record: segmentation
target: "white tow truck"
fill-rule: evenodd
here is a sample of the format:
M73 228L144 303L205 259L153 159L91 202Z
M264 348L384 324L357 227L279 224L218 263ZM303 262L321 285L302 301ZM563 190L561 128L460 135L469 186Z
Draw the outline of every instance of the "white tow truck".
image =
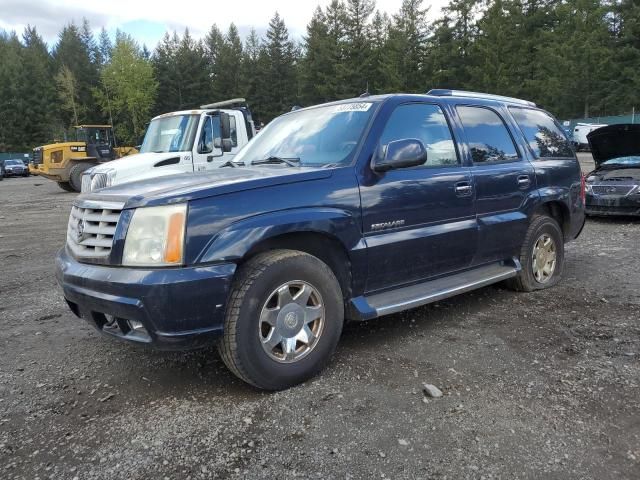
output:
M198 109L173 112L160 115L151 120L139 153L91 168L85 172L82 178L82 193L88 192L114 185L151 178L182 173L210 171L231 160L240 149L247 144L256 133L251 113L245 99L238 98L202 106Z

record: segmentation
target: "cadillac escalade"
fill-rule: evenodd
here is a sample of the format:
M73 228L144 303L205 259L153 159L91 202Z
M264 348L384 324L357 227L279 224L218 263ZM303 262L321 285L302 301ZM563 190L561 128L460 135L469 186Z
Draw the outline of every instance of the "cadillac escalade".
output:
M585 221L585 184L572 146L555 118L529 101L453 90L432 90L425 95L400 94L362 97L297 110L275 119L232 160L209 174L164 177L105 188L77 197L69 219L66 244L57 255L56 275L71 310L103 333L127 341L173 350L217 345L225 364L241 379L261 389L280 390L307 380L325 367L337 345L345 320L364 321L409 309L501 281L525 293L554 286L563 274L565 244L578 236Z

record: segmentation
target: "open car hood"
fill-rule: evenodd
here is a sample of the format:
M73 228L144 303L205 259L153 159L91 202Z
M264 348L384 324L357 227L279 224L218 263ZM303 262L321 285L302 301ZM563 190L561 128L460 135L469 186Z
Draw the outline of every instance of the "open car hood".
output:
M589 133L587 137L596 166L598 169L603 162L615 158L627 156L640 156L640 124L618 124L616 125L611 125L597 129Z

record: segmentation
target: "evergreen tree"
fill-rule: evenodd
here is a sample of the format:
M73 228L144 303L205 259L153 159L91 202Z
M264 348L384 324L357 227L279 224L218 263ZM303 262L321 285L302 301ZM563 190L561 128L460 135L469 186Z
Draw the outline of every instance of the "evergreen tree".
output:
M83 123L92 123L104 120L96 106L92 91L98 82L99 76L97 66L94 62L95 56L95 45L86 20L80 30L73 22L62 29L59 39L54 51L57 72L64 66L72 73L76 83L78 102L78 122ZM63 115L63 122L68 126L71 120L69 115Z
M97 50L97 63L102 66L109 62L113 46L109 36L105 28L103 27L99 35Z
M261 51L259 62L259 89L260 95L256 110L260 118L265 122L291 109L297 102L296 53L294 45L289 38L288 32L285 23L277 12L269 23L269 27L266 34L266 41Z
M356 96L367 90L370 77L371 47L369 33L369 19L375 8L375 0L347 0L346 4L344 57L345 63L349 67L344 69L343 86L345 93L349 96Z
M393 69L391 78L393 90L412 92L425 92L426 85L424 75L428 28L426 17L428 10L422 7L422 0L404 0L398 14L394 15L392 24L389 30L389 38L387 46L389 53L388 57L389 67Z
M389 45L389 32L391 22L387 14L376 11L371 23L369 38L371 46L370 65L368 87L370 93L382 93L392 91L391 85L397 85L397 71L393 67L392 57Z
M23 47L15 33L7 34L0 32L0 151L7 152L23 151L27 148L29 141L25 136L23 112L25 108L25 104L21 94L21 85L26 77L21 58Z
M24 109L21 113L23 117L25 142L29 148L46 143L51 140L57 128L57 106L55 86L51 79L53 75L53 66L46 44L37 32L35 27L27 26L23 34L22 65L28 82L19 82L22 91L21 96L24 103Z
M259 82L259 76L258 74L260 62L261 41L254 28L250 32L246 39L242 53L241 70L242 94L249 102L253 103L258 94Z
M335 58L326 18L321 8L317 7L307 27L307 34L304 39L304 48L305 54L301 64L301 72L300 79L302 86L302 102L306 105L325 102L335 99L335 69L334 58Z
M167 33L160 42L153 57L153 63L158 81L157 100L155 110L155 114L197 107L204 103L209 103L211 96L211 85L207 57L202 42L194 40L186 29L182 39L175 33L171 36Z
M236 97L242 94L242 79L241 74L243 54L243 47L237 29L232 22L227 33L218 49L215 63L214 90L219 100L227 99Z

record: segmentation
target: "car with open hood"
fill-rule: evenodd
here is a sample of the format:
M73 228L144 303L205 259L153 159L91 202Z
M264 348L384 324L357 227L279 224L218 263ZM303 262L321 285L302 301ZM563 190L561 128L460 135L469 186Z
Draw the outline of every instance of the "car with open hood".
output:
M602 216L611 215L640 216L640 124L619 124L608 126L595 130L588 135L588 139L596 168L586 177L586 214L591 215Z

